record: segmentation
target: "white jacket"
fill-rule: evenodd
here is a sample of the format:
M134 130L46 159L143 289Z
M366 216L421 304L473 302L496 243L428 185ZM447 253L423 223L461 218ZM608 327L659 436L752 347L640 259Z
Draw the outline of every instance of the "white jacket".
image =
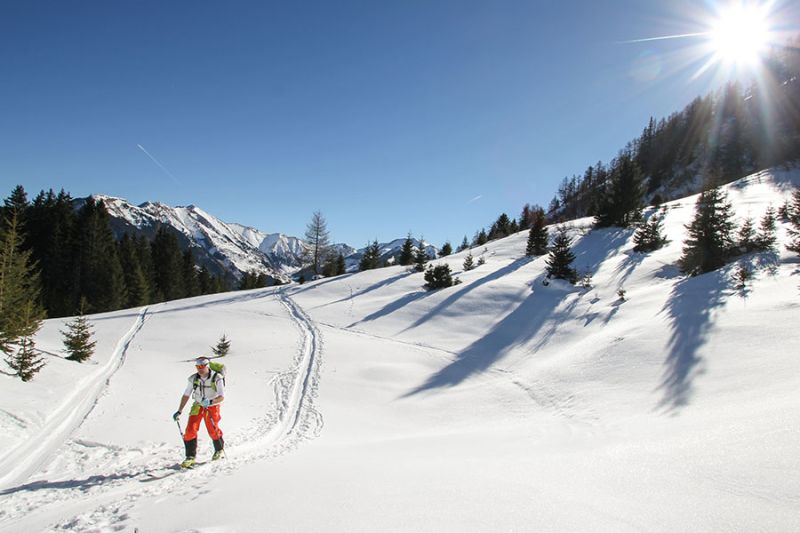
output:
M205 399L213 399L219 397L224 396L224 380L222 375L211 371L206 378L202 378L197 374L193 374L188 378L184 396L191 397L195 402L200 403ZM198 380L198 387L194 386L196 377ZM212 377L216 377L215 383L212 383Z

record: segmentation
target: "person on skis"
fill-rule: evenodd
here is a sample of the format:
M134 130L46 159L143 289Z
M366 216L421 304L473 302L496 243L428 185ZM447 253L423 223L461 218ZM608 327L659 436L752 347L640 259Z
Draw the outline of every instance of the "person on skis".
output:
M173 418L176 422L190 398L194 400L185 432L183 436L186 458L181 464L181 468L191 468L195 464L197 448L197 435L201 421L204 421L208 433L212 439L215 451L211 460L221 459L224 446L223 433L219 426L220 418L220 405L224 398L224 376L218 372L211 371L209 358L204 357L198 357L195 362L197 372L189 376L187 386L181 398L178 411L174 413Z

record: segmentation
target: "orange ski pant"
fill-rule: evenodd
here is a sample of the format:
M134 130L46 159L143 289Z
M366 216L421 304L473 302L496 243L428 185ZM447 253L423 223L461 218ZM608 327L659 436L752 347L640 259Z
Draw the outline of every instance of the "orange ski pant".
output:
M197 414L191 414L188 420L187 426L183 437L185 441L190 441L197 438L197 436L201 421L205 421L206 428L212 440L216 440L222 437L223 433L218 425L221 418L220 411L220 405L215 405L208 408L199 407Z

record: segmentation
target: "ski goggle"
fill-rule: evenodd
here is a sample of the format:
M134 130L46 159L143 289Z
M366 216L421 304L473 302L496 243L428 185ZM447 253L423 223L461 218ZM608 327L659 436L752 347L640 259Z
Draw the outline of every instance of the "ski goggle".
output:
M198 364L196 365L195 365L197 369L202 369L207 367L209 365L205 364Z

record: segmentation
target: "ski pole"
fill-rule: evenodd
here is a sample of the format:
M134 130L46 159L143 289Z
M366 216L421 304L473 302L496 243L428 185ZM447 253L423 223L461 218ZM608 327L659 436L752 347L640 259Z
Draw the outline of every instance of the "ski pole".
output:
M179 432L181 436L182 439L183 437L183 430L181 428L179 420L176 419L176 423L179 430Z

